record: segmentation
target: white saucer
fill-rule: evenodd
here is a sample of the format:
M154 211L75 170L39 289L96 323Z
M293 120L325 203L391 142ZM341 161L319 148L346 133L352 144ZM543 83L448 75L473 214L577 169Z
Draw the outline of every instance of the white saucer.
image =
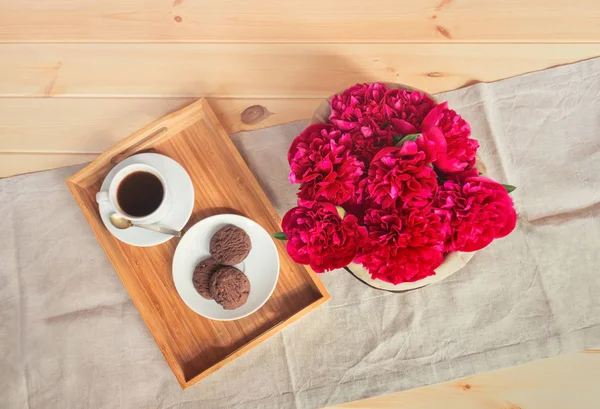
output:
M162 174L165 179L172 197L170 208L165 217L155 224L180 231L190 218L194 204L194 189L191 179L183 167L174 160L164 155L149 153L145 153L132 156L122 161L109 172L102 184L101 190L107 190L112 179L117 172L124 167L133 163L140 163L149 165L154 167ZM118 239L123 242L134 246L145 247L157 245L167 241L174 236L134 227L124 230L117 229L110 223L109 216L115 211L107 201L99 204L100 216L107 229Z
M190 228L178 244L173 258L173 278L175 286L180 296L189 308L201 315L210 319L224 321L239 319L251 314L260 308L268 300L275 288L279 274L279 258L277 249L269 233L257 223L243 216L228 214L222 214L203 219ZM247 302L242 306L234 310L226 310L214 301L205 299L195 290L192 280L195 267L204 259L210 256L209 249L210 240L215 232L224 225L234 225L243 229L251 239L252 248L248 256L240 265L236 266L246 274L250 282L251 288Z

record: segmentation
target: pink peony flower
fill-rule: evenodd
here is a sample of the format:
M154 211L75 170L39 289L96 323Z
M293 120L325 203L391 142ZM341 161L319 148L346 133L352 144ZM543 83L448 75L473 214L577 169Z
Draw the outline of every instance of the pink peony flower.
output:
M435 102L425 94L418 91L410 91L403 89L393 89L386 92L384 99L387 117L396 134L402 135L406 135L420 132L422 121L435 105Z
M440 189L437 200L438 213L448 221L453 231L446 241L446 251L462 251L467 252L479 250L490 244L494 239L506 236L515 228L517 217L512 200L504 187L500 184L488 178L477 176L470 176L466 173L459 181L447 180Z
M300 198L306 200L323 200L338 205L350 201L355 201L356 188L364 169L364 164L354 156L350 154L351 143L349 134L343 134L332 126L327 124L316 124L310 126L295 139L288 153L288 158L291 169L289 177L290 183L302 183L299 194Z
M442 263L444 255L444 242L449 231L449 226L431 208L427 208L394 210L370 209L365 216L364 222L369 232L369 238L356 260L365 267L373 278L396 284L416 281L435 274L435 269Z
M359 248L363 246L367 239L367 228L359 225L356 217L348 213L342 220L335 206L331 204L311 201L300 201L299 206L288 211L282 219L282 228L288 239L287 250L292 259L298 263L310 265L313 270L318 273L344 267L354 260Z
M441 131L445 137L447 146L445 154L438 153L434 166L445 173L452 173L461 171L470 168L475 164L476 158L476 154L479 144L476 140L470 138L471 131L470 125L459 115L455 111L448 108L448 103L446 102L438 105L428 113L423 122L422 128L424 132L438 132L437 129Z
M371 200L385 208L406 206L413 207L422 207L431 204L438 189L437 176L434 171L427 163L425 153L418 151L416 143L412 142L403 143L402 148L392 147L384 148L375 156L370 165L367 177L367 191Z

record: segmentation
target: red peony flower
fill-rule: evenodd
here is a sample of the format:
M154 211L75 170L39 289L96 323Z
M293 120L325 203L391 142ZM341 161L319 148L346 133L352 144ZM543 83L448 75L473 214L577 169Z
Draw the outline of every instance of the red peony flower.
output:
M368 181L366 176L363 176L358 183L356 189L356 195L354 201L350 201L344 204L343 207L348 214L351 214L357 217L359 224L363 224L364 214L365 216L365 211L374 205L379 206L371 200L367 191Z
M374 157L382 148L392 146L393 140L392 134L389 132L378 132L369 127L360 127L360 128L349 133L349 137L352 147L351 152L366 164L369 164Z
M319 150L320 147L332 140L337 141L340 139L342 132L330 124L320 124L310 125L299 135L293 141L288 152L288 161L291 167L292 162L298 162L298 160L307 156L309 151L314 151ZM302 173L302 170L298 170L298 173ZM292 181L290 179L291 183L297 183Z
M364 222L369 232L369 238L356 260L366 268L374 279L379 279L394 284L416 281L435 274L435 269L442 263L444 255L444 242L449 231L449 225L436 214L432 208L393 210L370 209L365 216Z
M420 132L423 120L426 116L435 106L435 102L425 94L418 91L410 91L403 89L394 89L386 92L384 99L384 103L386 108L386 115L396 134L402 135L406 135Z
M462 251L467 252L479 250L490 244L494 239L506 236L515 228L517 217L512 201L506 189L500 184L488 178L466 174L460 181L447 180L440 189L437 199L437 206L440 210L438 213L447 219L452 229L452 233L448 237L446 244L446 251Z
M459 184L462 184L466 179L467 178L472 177L476 177L481 176L479 173L478 169L474 168L471 168L466 170L450 174L444 175L444 179L453 181Z
M346 131L359 128L361 122L367 126L380 126L384 119L384 114L379 107L387 89L386 85L379 83L373 84L358 84L345 90L342 94L334 95L331 101L331 108L330 121L341 130ZM369 118L381 123L376 124L363 121Z
M423 122L422 129L426 132L430 132L437 129L441 130L446 140L446 153L438 155L434 164L438 169L445 173L452 173L461 171L470 168L475 164L476 158L476 154L479 144L476 140L470 138L471 132L470 125L459 115L455 111L448 108L448 103L445 102L438 105L428 113Z
M429 111L435 106L435 102L425 94L418 91L410 91L402 89L395 89L389 90L382 82L372 84L358 84L346 90L342 94L336 95L332 98L330 120L336 127L343 131L352 131L368 129L374 133L383 136L405 135L419 132L421 128L421 123Z
M303 200L324 200L338 205L355 200L357 184L363 172L364 164L351 154L349 149L351 143L349 134L342 134L331 125L323 124L316 124L310 126L295 139L288 153L288 158L291 169L289 179L291 183L303 183L298 196Z
M288 211L282 219L282 228L288 239L287 250L292 259L298 263L310 265L313 270L318 273L344 267L354 260L359 248L363 246L367 239L367 228L359 225L356 217L348 213L342 220L334 204L312 201L300 201L299 206Z
M401 148L393 147L384 148L376 155L370 165L367 178L367 191L371 200L385 208L406 206L415 207L421 207L431 204L438 189L437 176L432 168L428 166L425 153L418 150L415 142L408 142L403 144Z

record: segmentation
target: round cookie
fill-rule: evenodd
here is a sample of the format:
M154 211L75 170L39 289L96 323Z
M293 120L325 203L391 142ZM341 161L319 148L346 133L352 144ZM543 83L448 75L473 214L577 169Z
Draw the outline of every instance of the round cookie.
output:
M208 300L212 300L213 298L210 294L210 280L212 276L221 266L218 262L211 257L203 260L196 266L193 275L193 283L194 287L201 296Z
M241 263L248 255L252 247L250 238L246 232L242 229L231 224L220 229L212 236L209 249L210 253L215 260L221 264L228 265L233 265Z
M238 308L246 303L250 290L250 282L244 273L234 267L226 266L221 266L212 276L210 280L210 293L214 300L226 310L232 310Z

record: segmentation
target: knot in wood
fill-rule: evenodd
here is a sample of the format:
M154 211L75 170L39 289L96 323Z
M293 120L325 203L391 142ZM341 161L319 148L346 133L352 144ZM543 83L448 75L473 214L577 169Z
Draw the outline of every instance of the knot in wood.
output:
M255 124L263 120L270 115L270 114L266 108L260 105L254 105L245 109L241 114L241 119L242 123L249 125Z

